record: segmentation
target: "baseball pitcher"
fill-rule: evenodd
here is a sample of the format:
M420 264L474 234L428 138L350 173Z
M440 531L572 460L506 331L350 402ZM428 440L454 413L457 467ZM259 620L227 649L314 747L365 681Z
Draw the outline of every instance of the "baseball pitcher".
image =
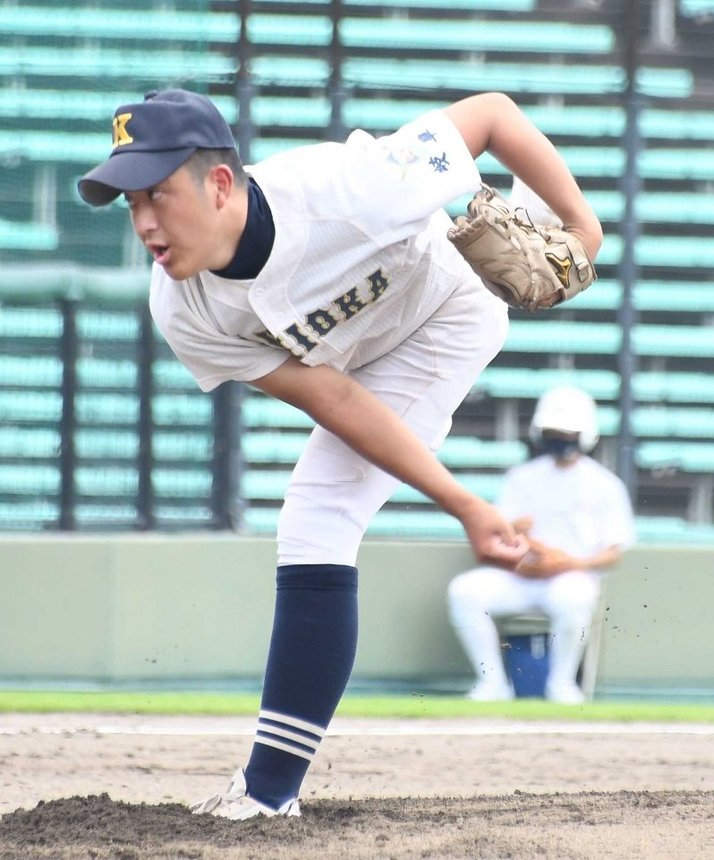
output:
M601 242L601 227L558 152L505 94L480 94L424 115L382 139L357 130L344 142L301 147L247 168L241 164L230 129L210 99L184 90L167 90L119 107L113 118L113 148L107 160L80 179L79 192L86 202L98 207L124 195L135 232L153 258L149 305L158 328L205 392L228 380L239 380L305 410L318 424L296 466L279 520L275 616L255 742L246 768L237 771L227 790L196 804L194 811L241 819L257 815L299 815L299 788L349 679L357 640L357 552L366 527L400 481L414 486L460 520L476 557L511 566L523 556L528 544L495 508L464 490L433 454L449 430L451 417L481 371L500 350L508 331L507 304L486 286L477 271L479 251L466 260L449 230L454 226L442 207L465 193L477 193L483 185L473 159L488 149L550 206L562 223L573 248L558 236L555 269L547 260L547 239L528 246L529 263L543 280L547 265L557 280L559 267L577 271L582 286L595 275L581 261L594 259ZM504 259L503 235L515 236L523 219L501 212L484 256ZM508 239L515 276L532 306L532 275L519 264L525 252Z

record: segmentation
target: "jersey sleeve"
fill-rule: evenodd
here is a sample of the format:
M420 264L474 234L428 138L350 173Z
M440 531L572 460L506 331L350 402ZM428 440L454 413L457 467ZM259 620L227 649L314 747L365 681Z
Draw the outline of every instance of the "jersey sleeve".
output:
M477 166L457 128L443 111L435 110L421 116L387 137L375 138L362 131L356 131L349 137L346 145L350 158L351 175L347 180L354 207L354 215L369 231L370 225L379 225L382 241L396 240L397 236L390 237L390 229L404 224L412 232L414 226L462 195L476 191L482 183Z

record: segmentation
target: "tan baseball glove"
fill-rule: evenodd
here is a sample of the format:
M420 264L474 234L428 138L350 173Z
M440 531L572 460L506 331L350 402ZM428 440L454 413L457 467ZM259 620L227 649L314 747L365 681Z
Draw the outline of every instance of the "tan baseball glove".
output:
M550 577L578 567L578 563L572 556L556 548L549 546L529 537L529 550L522 559L515 567L514 571L524 577L537 579Z
M447 234L449 238L489 289L512 307L532 311L549 308L573 297L584 290L597 279L596 272L580 240L574 235L558 227L533 224L524 208L512 209L507 202L496 190L484 185L468 204L468 216L458 216Z

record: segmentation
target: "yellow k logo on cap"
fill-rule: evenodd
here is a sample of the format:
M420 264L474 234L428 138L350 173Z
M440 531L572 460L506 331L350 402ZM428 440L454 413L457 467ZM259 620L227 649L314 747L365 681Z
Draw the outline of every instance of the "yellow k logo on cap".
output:
M114 116L113 123L113 148L132 143L134 139L129 133L126 128L127 124L132 117L132 113L125 113Z

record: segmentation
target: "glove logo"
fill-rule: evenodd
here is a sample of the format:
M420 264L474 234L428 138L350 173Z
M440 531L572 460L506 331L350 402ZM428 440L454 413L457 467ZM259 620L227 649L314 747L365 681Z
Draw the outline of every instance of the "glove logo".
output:
M567 289L569 285L569 273L573 262L567 258L562 259L557 257L554 253L550 253L546 252L545 257L553 269L558 281Z
M125 113L114 116L113 123L113 148L115 148L133 143L134 139L129 133L126 127L128 122L133 117L132 113Z

